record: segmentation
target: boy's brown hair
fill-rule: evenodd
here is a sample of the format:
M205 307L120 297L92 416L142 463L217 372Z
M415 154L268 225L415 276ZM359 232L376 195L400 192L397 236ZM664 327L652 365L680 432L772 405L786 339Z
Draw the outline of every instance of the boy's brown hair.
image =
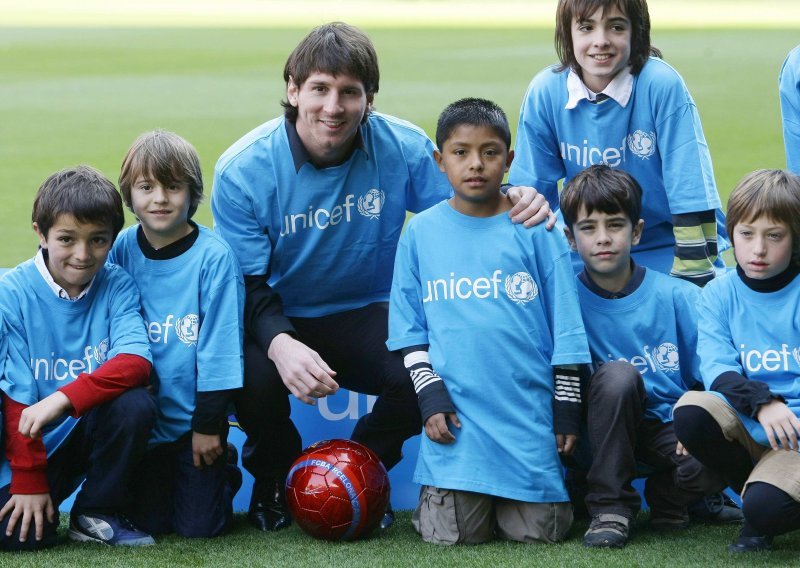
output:
M112 232L112 241L124 226L124 215L121 198L112 182L96 169L85 165L80 165L75 167L61 170L49 176L38 189L32 208L32 220L45 237L60 215L69 214L79 222L109 226Z
M792 265L800 268L800 177L786 171L770 169L760 169L745 175L735 187L729 197L726 218L726 230L733 239L735 226L740 223L751 222L763 216L773 221L785 223L790 229L792 238Z
M187 219L191 219L203 198L203 183L200 161L197 151L190 143L175 133L162 130L155 130L144 133L137 138L129 149L123 161L119 178L120 189L126 206L132 210L131 189L139 176L151 176L163 185L178 182L187 182L190 195L190 204Z
M327 73L335 76L347 74L361 80L368 99L372 98L379 90L379 71L377 55L372 42L366 34L356 27L342 22L333 22L316 27L300 42L287 59L284 70L284 79L288 87L290 79L298 88L315 72ZM287 101L281 101L285 118L294 123L297 119L299 110ZM365 120L369 112L364 115Z
M572 35L572 25L574 20L579 20L590 17L598 8L602 8L604 12L615 5L628 19L631 25L631 47L629 63L633 74L638 74L650 56L662 57L661 51L650 44L650 18L646 0L559 0L556 16L555 47L561 64L556 71L560 72L570 68L580 73L580 68L573 50Z

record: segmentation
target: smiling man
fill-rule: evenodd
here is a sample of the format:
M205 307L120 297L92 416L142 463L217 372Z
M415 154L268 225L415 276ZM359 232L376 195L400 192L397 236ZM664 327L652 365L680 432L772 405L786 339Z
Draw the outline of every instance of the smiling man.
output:
M371 412L359 420L351 437L376 451L388 470L400 460L403 442L420 431L421 423L415 393L400 355L387 352L387 306L398 239L408 211L419 212L451 196L450 186L433 159L434 146L421 129L403 120L371 111L379 83L377 56L369 38L361 30L340 22L316 27L293 51L285 65L286 99L282 104L285 114L254 129L225 152L216 165L211 204L218 232L230 243L237 255L246 279L245 332L245 385L237 406L238 419L248 436L242 463L256 479L248 517L260 530L279 530L289 524L282 493L286 471L301 450L301 438L290 418L289 393L308 404L337 391L338 387L379 396ZM529 226L543 219L549 211L542 196L515 188L509 192L517 203L508 214ZM381 526L392 524L391 512Z

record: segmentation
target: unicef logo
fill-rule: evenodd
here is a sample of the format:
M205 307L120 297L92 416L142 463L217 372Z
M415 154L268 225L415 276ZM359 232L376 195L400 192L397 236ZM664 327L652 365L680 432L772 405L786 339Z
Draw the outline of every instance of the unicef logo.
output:
M534 299L538 294L538 288L531 275L526 272L517 272L506 277L505 282L505 287L508 298L518 304L524 304Z
M100 366L107 360L109 347L109 341L107 337L101 341L93 350L95 359Z
M633 154L643 159L646 159L655 154L656 148L656 137L654 132L645 132L637 129L634 133L628 135L627 142L629 148Z
M187 314L187 315L176 320L175 327L176 334L182 342L188 345L196 344L198 339L199 329L199 317L195 314Z
M383 191L376 189L371 189L364 195L359 197L357 206L360 214L371 219L378 219L385 202L385 194Z
M679 370L679 356L678 349L673 343L663 343L652 350L652 355L657 367L664 371L674 371Z

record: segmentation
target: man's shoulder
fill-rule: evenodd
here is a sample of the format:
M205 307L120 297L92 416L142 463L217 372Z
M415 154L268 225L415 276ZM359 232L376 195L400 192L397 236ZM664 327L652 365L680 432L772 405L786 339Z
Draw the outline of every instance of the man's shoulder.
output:
M424 130L411 122L390 115L377 112L371 112L365 124L365 130L378 140L389 138L395 139L401 142L407 142L413 144L419 144L420 140L430 141Z
M265 157L277 151L289 150L281 137L283 127L285 119L281 116L264 123L253 129L231 145L220 157L214 170L219 174L232 165L248 166L253 160Z

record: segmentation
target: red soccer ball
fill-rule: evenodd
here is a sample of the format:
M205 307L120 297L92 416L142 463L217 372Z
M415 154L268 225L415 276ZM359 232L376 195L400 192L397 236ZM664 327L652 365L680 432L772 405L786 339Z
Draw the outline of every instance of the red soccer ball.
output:
M321 441L309 446L293 464L286 479L286 497L292 516L300 527L313 537L329 540L352 540L369 535L379 524L385 512L390 496L390 485L386 469L376 454L366 447L350 440L335 439Z

